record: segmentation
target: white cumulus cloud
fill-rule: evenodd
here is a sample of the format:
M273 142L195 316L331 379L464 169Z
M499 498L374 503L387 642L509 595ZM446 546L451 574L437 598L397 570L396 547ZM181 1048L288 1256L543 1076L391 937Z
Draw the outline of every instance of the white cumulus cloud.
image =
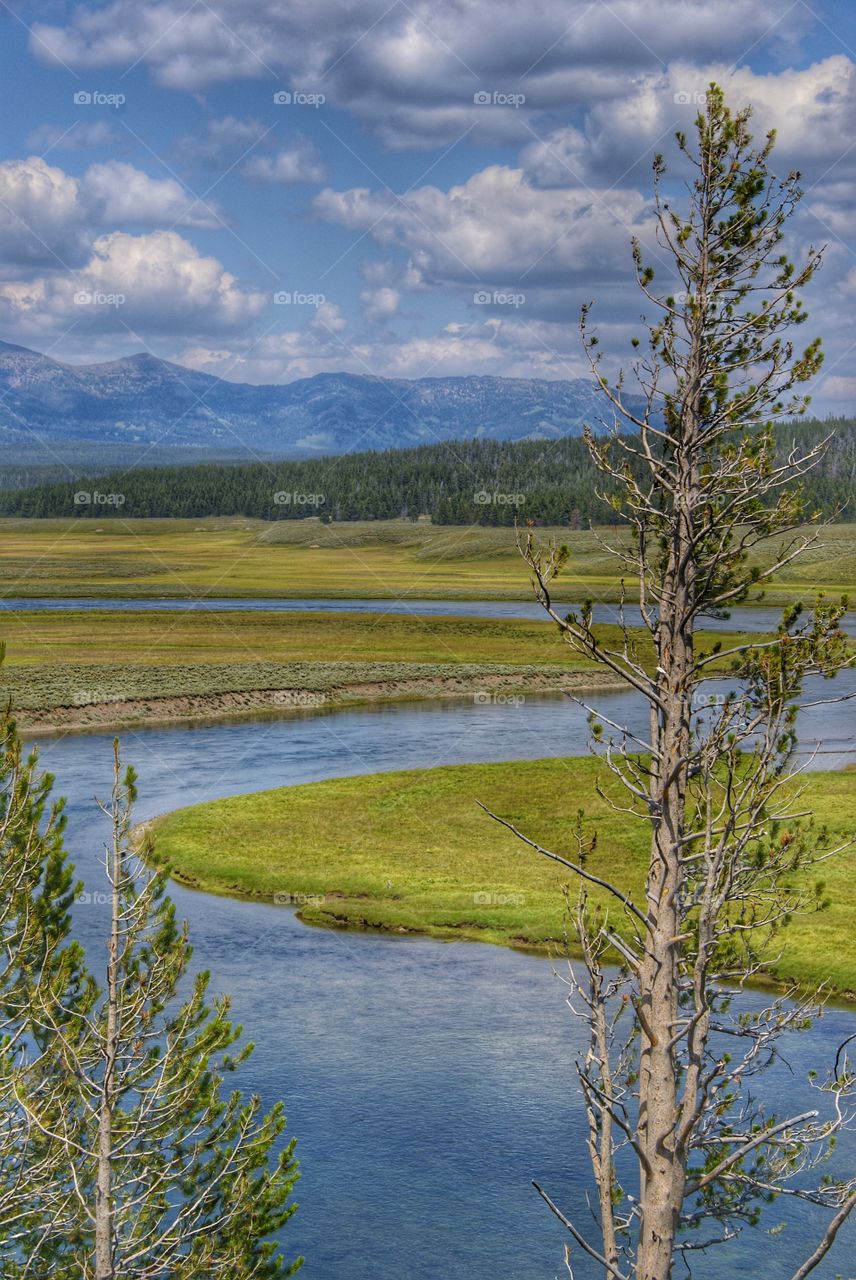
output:
M0 263L15 270L38 266L58 270L75 268L89 251L96 232L118 225L215 228L224 224L214 205L195 200L176 180L154 178L126 162L112 161L91 165L79 179L35 155L27 159L0 162Z
M215 228L223 225L224 220L215 207L190 195L176 179L155 179L130 164L117 161L91 165L81 180L82 197L92 220L103 226L116 223L154 226L175 225L188 227Z
M25 282L15 281L0 283L0 314L15 331L34 337L63 331L72 323L85 331L121 333L137 330L148 335L238 333L255 320L268 302L268 294L242 286L214 257L203 255L175 231L157 231L142 235L114 232L96 238L89 260L78 269Z
M263 154L252 156L243 167L243 172L251 181L270 184L322 183L329 178L329 173L315 147L307 139L298 139L292 146L283 148L272 155Z
M0 261L9 265L40 265L60 268L79 259L85 245L84 220L78 180L36 156L26 160L15 160L0 164Z
M34 56L79 70L146 64L159 85L194 91L225 81L282 74L295 89L322 89L329 101L353 110L394 144L434 144L455 139L468 128L486 140L524 139L529 115L626 97L636 75L653 72L690 51L700 62L741 60L747 48L767 48L794 39L811 21L808 9L789 0L719 0L714 4L695 4L682 0L614 0L608 5L582 0L481 0L418 0L390 7L387 0L219 0L188 7L183 0L116 0L98 8L75 3L65 24L35 22L31 45ZM475 94L522 93L526 102L516 108L476 105Z
M359 188L338 192L328 188L317 195L314 206L323 217L359 232L369 232L380 245L405 249L422 284L445 284L472 289L480 285L500 288L527 282L531 288L559 288L594 275L605 281L627 273L630 236L647 230L650 218L647 199L636 191L542 190L531 186L522 170L492 165L447 192L427 185L400 199L390 193Z

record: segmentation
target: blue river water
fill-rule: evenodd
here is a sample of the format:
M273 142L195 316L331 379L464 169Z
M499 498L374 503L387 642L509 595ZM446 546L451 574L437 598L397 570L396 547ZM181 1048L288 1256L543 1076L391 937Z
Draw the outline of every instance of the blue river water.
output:
M75 610L140 611L210 611L335 612L372 613L421 616L456 616L545 620L544 610L534 601L492 601L399 599L282 599L260 598L232 599L199 597L150 599L28 598L0 597L0 617L3 610L71 611ZM701 623L704 629L757 632L773 630L781 622L782 610L771 606L742 606L733 610L729 619L704 618ZM619 620L618 605L599 603L594 606L594 620L599 623L613 623ZM849 611L841 625L848 634L856 635L856 613ZM634 625L634 611L628 607L625 614L627 622Z
M553 1280L563 1274L564 1232L530 1187L535 1177L571 1216L585 1214L586 1163L583 1116L572 1063L582 1046L581 1029L564 1007L564 989L552 961L489 946L334 932L305 927L290 908L209 896L173 886L179 913L190 922L195 964L211 970L214 990L232 993L234 1014L257 1048L238 1081L270 1104L282 1097L302 1164L298 1213L283 1235L287 1254L306 1253L306 1280ZM470 761L511 760L584 752L587 734L585 713L567 698L536 697L517 703L460 701L363 707L282 719L122 731L122 753L140 772L139 820L190 803L236 793L326 778ZM109 832L91 797L110 793L111 735L86 733L40 740L41 760L68 801L70 850L94 899L77 907L76 926L94 959L102 952L106 921L99 856ZM746 1242L694 1258L693 1274L708 1280L786 1280L821 1228L820 1213L776 1204ZM802 1111L816 1100L805 1079L809 1068L824 1066L856 1024L853 1010L830 1008L811 1032L796 1036L762 1087L767 1097ZM804 713L800 726L805 749L822 733L825 753L814 765L840 768L855 757L852 702ZM644 726L643 710L629 694L599 694L603 714L632 728ZM854 1275L856 1228L848 1227L817 1276ZM856 1160L853 1135L842 1142L836 1161ZM601 1275L577 1258L576 1280ZM856 673L837 681L838 691L856 690Z

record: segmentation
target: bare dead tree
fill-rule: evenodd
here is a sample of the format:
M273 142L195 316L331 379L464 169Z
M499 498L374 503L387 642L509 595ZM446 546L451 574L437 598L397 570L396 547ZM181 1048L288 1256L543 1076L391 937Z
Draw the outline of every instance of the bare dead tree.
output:
M751 1089L788 1032L809 1025L819 999L790 989L755 1013L734 1001L768 961L777 935L793 915L824 905L806 873L838 851L811 823L800 776L807 764L795 754L797 711L812 702L805 680L834 674L850 661L840 623L845 605L820 600L810 614L789 607L775 634L720 647L698 632L704 615L722 616L804 552L816 537L799 495L799 478L819 460L824 446L777 457L771 424L804 411L809 400L798 390L821 366L819 341L797 353L787 331L807 318L798 295L821 262L815 250L798 269L781 250L785 226L800 197L798 173L777 181L769 167L775 137L754 149L747 110L732 113L714 84L696 121L697 145L677 139L692 176L683 212L668 201L661 157L654 165L657 237L680 283L661 297L638 244L633 244L637 283L657 316L648 326L648 349L632 366L646 405L641 413L603 374L587 307L580 322L584 346L613 415L605 437L586 434L591 454L604 479L602 496L626 521L628 537L606 546L638 589L642 628L627 621L623 599L619 643L600 640L591 603L566 615L552 602L553 584L568 560L568 547L539 544L531 532L520 540L538 598L573 651L605 666L645 699L650 710L648 737L638 737L590 709L596 746L616 781L600 792L617 809L637 818L651 838L643 893L593 875L582 832L572 854L546 850L493 813L535 850L564 864L583 889L575 916L583 969L571 975L570 1004L588 1030L588 1049L577 1065L587 1117L598 1236L594 1241L539 1188L574 1240L565 1257L570 1274L577 1252L609 1280L670 1280L676 1260L734 1237L772 1197L795 1196L829 1211L818 1242L790 1278L803 1280L826 1255L856 1201L856 1182L819 1169L837 1133L849 1123L853 1079L844 1053L826 1078L817 1077L818 1107L802 1114L771 1114ZM705 682L724 668L735 689L711 705ZM763 569L752 563L753 550L776 539Z

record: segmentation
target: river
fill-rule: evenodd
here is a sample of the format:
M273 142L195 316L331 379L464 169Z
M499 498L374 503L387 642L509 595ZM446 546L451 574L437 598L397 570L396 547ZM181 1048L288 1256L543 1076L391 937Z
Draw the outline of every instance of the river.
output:
M305 927L290 908L214 897L173 886L179 914L189 920L197 965L212 970L214 990L232 992L235 1016L257 1047L239 1082L271 1102L283 1098L304 1171L296 1192L301 1208L283 1235L287 1253L306 1252L306 1280L553 1280L564 1273L560 1255L565 1235L529 1185L535 1176L562 1206L579 1215L586 1178L583 1119L572 1066L582 1032L563 1006L564 991L549 960L482 945L333 932ZM585 713L567 698L539 697L516 703L458 701L353 708L286 719L122 731L123 757L140 772L139 820L185 804L255 789L397 768L582 753L585 749ZM110 792L111 735L79 734L40 740L41 760L68 801L68 846L89 889L104 891L97 857L108 831L90 797ZM695 1258L694 1274L709 1280L787 1280L797 1244L815 1238L820 1218L789 1206L767 1210L766 1226L789 1221L784 1233L749 1232L754 1242ZM797 1037L763 1088L798 1111L813 1102L804 1078L809 1067L825 1064L856 1023L852 1010L831 1009L810 1033ZM826 753L815 765L839 768L854 756L852 703L805 712L800 727L806 746L822 731ZM76 927L94 956L105 935L106 908L97 900L77 907ZM643 710L628 694L610 693L597 700L610 719L642 727ZM856 1240L853 1226L841 1236L818 1280L845 1270ZM852 1164L855 1143L849 1137L838 1152ZM576 1280L595 1275L580 1261ZM856 690L856 673L836 684Z
M428 600L404 597L386 600L349 599L193 598L131 599L64 598L48 597L20 598L0 597L0 610L19 611L27 610L61 612L79 610L221 612L225 611L322 612L372 613L419 616L458 616L492 618L515 618L542 621L546 618L543 608L533 601ZM700 624L704 630L757 632L774 630L781 620L782 609L771 606L742 606L732 610L730 619L703 618ZM620 618L617 604L598 603L594 607L594 620L598 623L616 623ZM844 618L841 625L849 635L856 635L856 613L849 611ZM628 606L625 619L632 625L638 625L642 618ZM575 607L569 604L558 606L565 610Z

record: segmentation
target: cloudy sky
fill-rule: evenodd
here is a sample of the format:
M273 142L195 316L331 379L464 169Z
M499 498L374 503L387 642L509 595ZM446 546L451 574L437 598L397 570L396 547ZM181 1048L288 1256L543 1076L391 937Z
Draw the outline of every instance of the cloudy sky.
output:
M142 349L237 381L284 382L325 370L410 377L473 373L562 378L583 374L576 325L580 304L593 299L604 345L624 357L642 305L629 282L631 235L651 242L650 163L656 150L671 155L674 130L690 127L709 79L723 82L733 103L754 103L758 133L776 125L776 169L802 171L806 197L792 228L792 250L826 244L826 265L810 295L811 331L823 334L828 358L814 401L821 411L852 411L855 402L856 8L850 0L325 0L111 0L107 3L1 0L4 124L0 173L0 337L73 362L106 360Z

